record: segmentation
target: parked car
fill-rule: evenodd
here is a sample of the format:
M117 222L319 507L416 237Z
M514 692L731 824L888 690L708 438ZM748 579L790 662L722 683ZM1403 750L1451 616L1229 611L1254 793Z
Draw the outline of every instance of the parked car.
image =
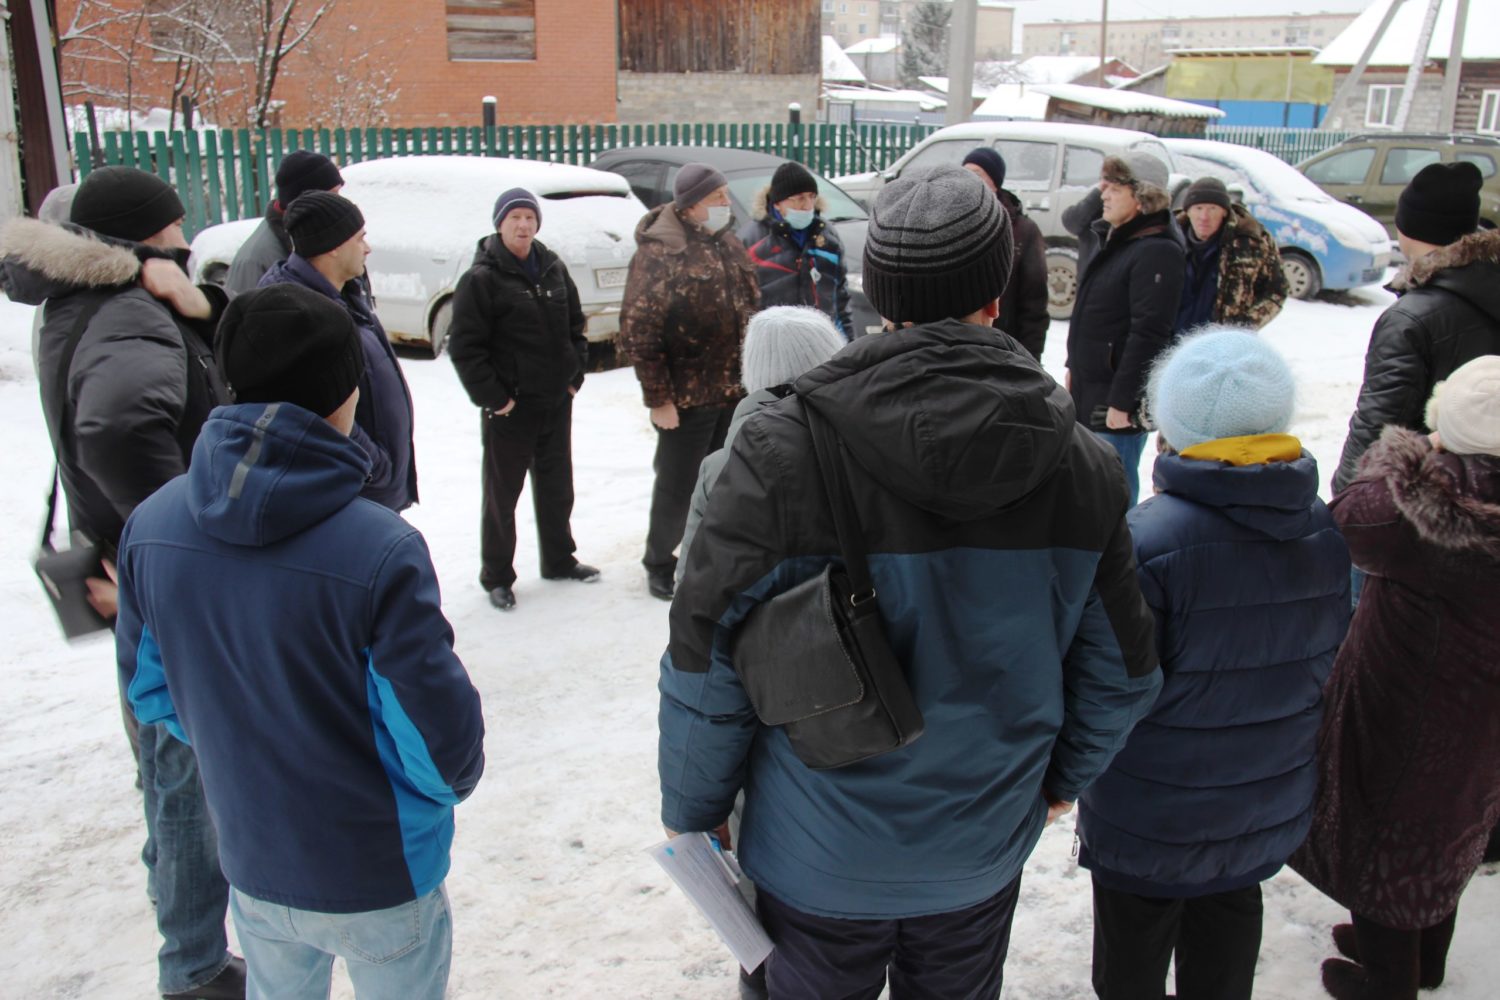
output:
M1145 132L1082 124L1010 121L954 125L937 131L910 150L885 171L838 177L835 181L850 194L868 205L883 185L911 169L958 163L980 144L993 146L1004 157L1007 166L1005 187L1021 199L1026 214L1038 225L1046 242L1050 315L1056 320L1070 317L1077 286L1077 240L1062 224L1061 215L1099 183L1104 157L1136 149L1152 152L1170 166L1173 159L1161 140ZM1170 194L1184 188L1189 180L1173 173Z
M1384 224L1391 240L1396 238L1394 223L1396 204L1402 190L1417 172L1431 163L1465 161L1476 164L1485 179L1481 197L1481 223L1490 227L1500 225L1500 138L1460 134L1424 133L1374 133L1353 137L1298 164L1297 169L1336 199L1361 209Z
M671 200L677 172L689 162L710 164L726 176L737 227L751 220L750 207L757 193L769 185L773 174L786 159L761 152L722 147L686 146L621 147L599 155L590 165L596 169L612 171L628 180L633 194L650 209ZM855 336L878 331L883 322L862 291L863 250L869 218L860 204L829 180L810 170L819 184L819 193L828 204L825 220L833 224L844 246Z
M359 206L364 216L371 250L367 265L378 314L393 343L428 345L435 357L444 347L451 316L451 296L459 278L470 268L479 239L495 231L490 220L495 199L506 189L519 186L532 190L541 200L543 223L539 238L564 260L577 287L588 322L587 337L593 343L609 342L618 330L620 305L629 262L635 250L634 227L646 209L619 175L584 167L516 159L457 156L424 156L369 160L340 168L346 184L341 193ZM194 239L191 268L196 280L221 281L236 251L259 221L245 220L207 228Z
M1360 209L1338 202L1291 166L1272 154L1246 146L1198 139L1165 139L1179 170L1195 179L1205 176L1217 177L1238 194L1248 210L1277 240L1291 296L1308 300L1324 289L1340 290L1382 282L1391 258L1390 240L1381 224ZM1179 205L1185 190L1176 197Z

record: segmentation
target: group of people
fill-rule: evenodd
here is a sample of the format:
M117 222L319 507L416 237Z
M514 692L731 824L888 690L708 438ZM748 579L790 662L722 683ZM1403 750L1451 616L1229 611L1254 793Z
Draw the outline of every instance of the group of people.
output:
M672 601L659 685L662 821L669 831L713 831L737 848L775 951L740 983L747 997L998 996L1025 862L1045 826L1077 806L1080 862L1093 876L1093 987L1102 1000L1160 997L1173 959L1180 1000L1250 997L1260 947L1262 882L1288 863L1352 913L1322 974L1337 1000L1407 1000L1442 981L1459 898L1500 821L1499 624L1489 611L1500 588L1500 236L1477 230L1481 177L1469 163L1426 167L1400 199L1401 296L1377 324L1332 503L1320 501L1318 465L1291 433L1297 385L1284 359L1256 334L1286 297L1271 239L1216 180L1195 181L1175 218L1168 209L1166 165L1143 152L1105 159L1073 321L1062 387L1038 364L1047 328L1040 236L1004 187L1004 159L979 148L962 165L915 172L885 187L871 210L863 285L887 328L852 337L844 246L820 214L816 178L795 163L780 167L737 234L725 177L701 163L680 170L673 199L641 219L622 312L620 353L634 365L658 440L645 565L649 593ZM7 294L38 306L41 402L73 528L103 549L120 587L97 589L97 607L115 618L121 698L145 796L147 880L162 937L158 983L164 998L323 997L337 955L362 996L441 997L451 961L451 916L444 888L455 807L484 770L482 710L443 615L431 556L399 512L417 500L412 398L371 303L363 218L327 158L295 152L277 170L277 198L220 290L188 280L181 199L154 174L103 167L76 187L64 221L13 221L0 234ZM531 475L543 577L590 583L600 572L573 556L571 412L588 360L577 291L564 263L539 240L543 203L517 188L502 193L455 297L449 351L484 424L481 583L497 609L514 609L515 502ZM862 527L874 606L925 727L920 737L841 769L812 769L746 692L799 686L786 665L734 654L743 622L840 558L839 526L851 513ZM1148 427L1159 431L1153 497L1137 506L1135 477ZM846 482L852 507L835 517L825 482ZM229 954L223 919L232 910L245 959ZM814 422L838 442L819 455Z

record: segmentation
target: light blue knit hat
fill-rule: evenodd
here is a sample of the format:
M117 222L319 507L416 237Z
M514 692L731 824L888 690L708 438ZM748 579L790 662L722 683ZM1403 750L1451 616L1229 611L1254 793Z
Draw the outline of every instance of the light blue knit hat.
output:
M1148 384L1148 411L1166 442L1179 452L1207 441L1223 438L1286 432L1295 407L1295 380L1283 356L1259 337L1240 328L1208 327L1159 356Z

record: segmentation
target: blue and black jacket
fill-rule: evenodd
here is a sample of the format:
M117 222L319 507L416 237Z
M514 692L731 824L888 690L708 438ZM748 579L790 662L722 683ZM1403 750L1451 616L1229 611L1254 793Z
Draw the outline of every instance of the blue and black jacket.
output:
M443 882L454 830L453 805L471 793L483 770L483 725L479 697L452 648L452 632L441 611L437 578L421 534L383 506L359 497L370 462L359 446L307 410L284 404L241 404L215 409L198 439L188 473L173 480L140 505L127 523L120 548L119 670L138 718L160 724L194 746L227 880L247 896L295 908L336 913L378 910L416 899Z
M816 202L817 216L805 230L794 230L768 202L768 185L754 196L750 220L738 233L754 266L761 293L761 307L782 306L803 306L815 309L828 316L846 339L852 339L851 298L847 282L848 265L843 244L834 226L825 217L827 203L820 195Z
M1164 681L1160 697L1106 772L1079 801L1080 863L1106 888L1156 898L1199 896L1247 887L1273 875L1304 839L1310 826L1317 783L1316 742L1323 711L1322 691L1350 618L1349 551L1327 507L1319 500L1317 463L1292 436L1269 435L1215 440L1157 459L1153 476L1159 494L1129 512L1143 592L1155 618Z
M803 912L836 917L891 918L954 911L990 898L1018 876L1044 825L1047 797L1073 801L1106 766L1160 685L1150 616L1139 592L1125 517L1125 484L1113 450L1076 423L1070 398L1013 339L998 331L950 320L859 339L795 384L796 395L768 405L740 428L709 501L671 610L671 640L661 668L659 768L665 826L678 831L711 830L727 817L739 789L747 795L738 847L744 868L763 889ZM796 757L783 730L759 725L729 654L730 634L756 605L817 573L836 556L837 541L802 408L813 407L840 435L885 627L926 721L925 734L906 748L837 770L811 771Z

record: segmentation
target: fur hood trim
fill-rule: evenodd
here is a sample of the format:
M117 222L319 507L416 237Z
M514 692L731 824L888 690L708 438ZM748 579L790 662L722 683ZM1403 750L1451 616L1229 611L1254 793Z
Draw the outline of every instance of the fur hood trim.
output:
M752 220L757 222L764 221L769 218L769 207L768 202L770 185L767 184L756 192L752 199L749 209ZM825 198L820 193L815 200L815 210L821 214L826 214L828 206Z
M124 246L106 241L79 229L22 218L13 220L0 229L0 256L31 270L52 281L80 287L115 287L133 282L139 273L141 264L134 252Z
M1405 291L1429 284L1436 275L1445 270L1460 268L1476 263L1500 264L1500 230L1479 230L1408 264L1392 280L1389 287L1396 291Z
M1500 560L1500 497L1488 499L1475 494L1476 478L1500 485L1500 462L1486 456L1458 456L1433 450L1427 436L1398 426L1386 426L1378 443L1367 452L1361 467L1361 479L1380 478L1386 482L1397 510L1409 521L1424 541L1447 550L1472 552ZM1473 468L1481 463L1486 469Z

